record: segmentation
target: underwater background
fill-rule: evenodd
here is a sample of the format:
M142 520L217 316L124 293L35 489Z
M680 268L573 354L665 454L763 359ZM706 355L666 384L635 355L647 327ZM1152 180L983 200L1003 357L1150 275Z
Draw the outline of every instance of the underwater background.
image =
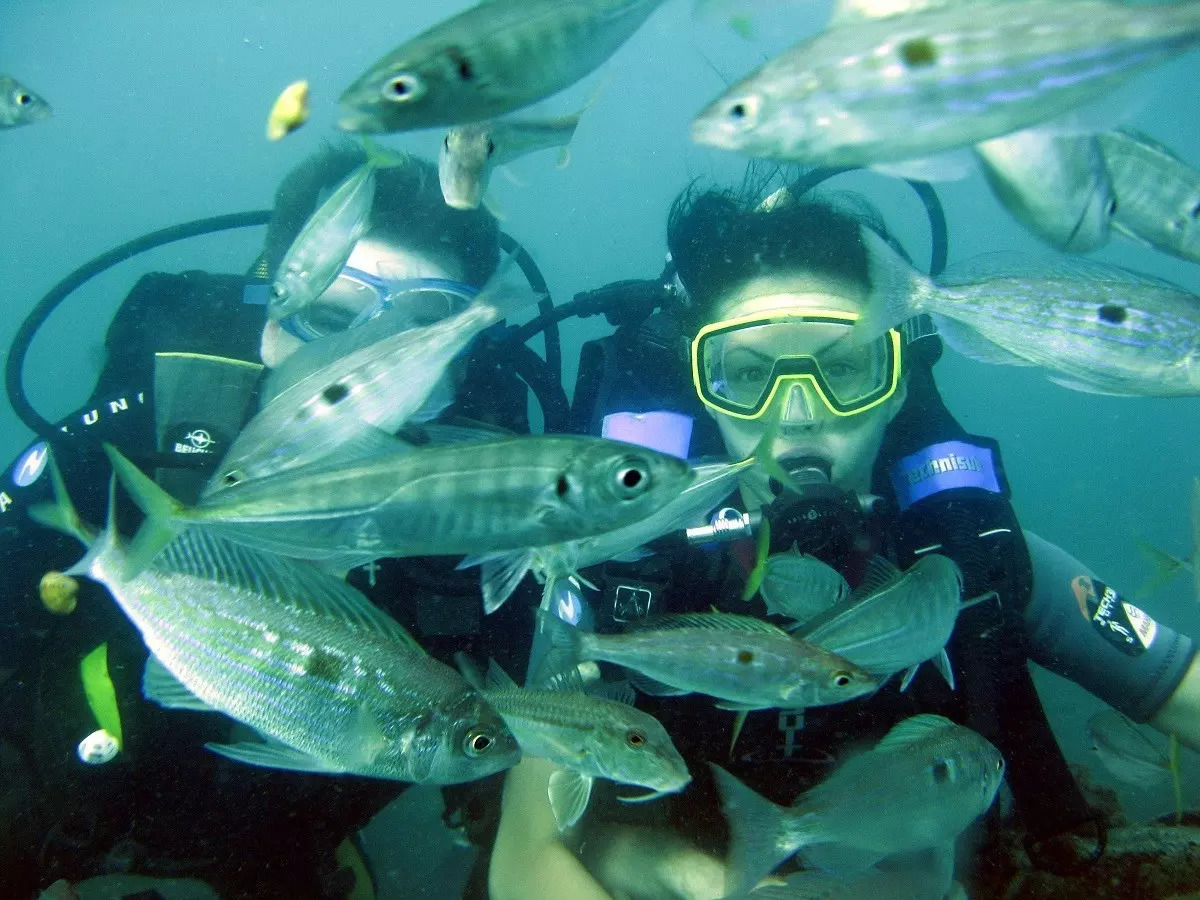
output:
M6 345L37 299L63 276L92 257L147 232L196 218L268 207L279 179L324 138L333 137L336 97L365 67L395 45L468 4L461 2L390 3L328 0L85 3L80 0L7 0L0 9L0 70L16 76L52 103L54 119L0 134L0 339ZM570 166L558 171L553 152L519 160L491 181L503 228L529 247L557 302L620 278L653 278L663 269L665 215L672 199L692 178L737 184L747 161L738 155L694 145L687 134L690 118L731 80L826 24L830 4L800 0L749 3L757 34L747 41L719 17L695 21L689 0L671 0L595 75L538 107L541 112L570 113L601 89L572 141ZM1126 399L1072 392L1051 383L1036 369L983 366L947 351L936 371L946 403L967 429L999 439L1021 523L1079 558L1129 598L1150 573L1137 540L1188 555L1190 480L1200 473L1200 399ZM244 272L257 254L262 229L248 229L169 245L121 264L72 295L39 335L29 356L25 382L32 405L53 422L86 401L103 360L102 342L110 318L138 277L149 270ZM1127 124L1168 145L1193 167L1200 166L1200 53L1158 68L1122 95ZM1016 250L1035 258L1053 255L1004 212L978 174L938 186L950 229L950 262L994 250ZM1137 792L1111 779L1088 750L1084 723L1102 705L1079 688L1036 669L1038 685L1069 761L1089 762L1098 783L1118 787L1131 818L1144 819L1173 809L1170 783ZM829 183L829 189L859 190L876 205L919 265L929 259L928 223L912 190L883 176L854 172ZM1200 294L1200 267L1116 238L1092 257L1169 279ZM282 87L302 77L312 84L313 117L303 130L276 145L262 135L266 113ZM1148 614L1197 638L1200 613L1186 575L1143 602ZM602 319L563 322L564 386L572 393L579 345L610 330ZM0 457L14 459L30 436L5 403L0 411ZM406 822L403 806L367 838L381 875L389 872L387 838ZM436 159L440 129L384 137L381 142ZM1184 750L1185 805L1200 799L1198 758ZM401 802L415 808L437 794L413 790ZM394 896L405 895L407 872L391 872ZM424 888L440 884L425 869Z

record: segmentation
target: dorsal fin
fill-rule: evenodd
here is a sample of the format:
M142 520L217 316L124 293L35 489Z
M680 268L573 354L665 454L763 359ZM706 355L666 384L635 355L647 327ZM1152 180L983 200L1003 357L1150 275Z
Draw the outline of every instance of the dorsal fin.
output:
M884 557L876 555L869 560L862 580L852 595L853 599L860 599L879 592L895 585L903 576L903 572L894 564Z
M715 611L704 613L687 613L666 615L650 618L640 621L633 630L663 630L688 628L707 629L718 631L736 631L772 634L786 636L786 632L771 623L754 617Z
M935 714L921 714L906 719L897 724L880 740L875 749L894 749L904 747L921 740L941 730L954 725L949 719Z

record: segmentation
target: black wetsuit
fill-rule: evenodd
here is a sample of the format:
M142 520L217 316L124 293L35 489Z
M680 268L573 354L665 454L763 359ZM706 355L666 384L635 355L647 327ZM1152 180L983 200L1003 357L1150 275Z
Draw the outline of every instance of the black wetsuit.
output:
M25 513L31 504L53 499L39 441L7 468L0 490L0 565L5 575L5 602L0 608L0 672L10 672L0 687L0 740L15 748L23 775L30 780L30 814L13 824L13 839L0 844L5 896L26 896L62 877L72 881L125 869L141 874L200 878L226 897L340 897L349 885L334 858L335 849L407 786L402 783L351 776L332 777L253 767L225 759L203 748L206 741L227 742L231 720L221 715L166 710L141 698L141 677L147 653L140 635L102 587L82 578L77 609L63 618L46 612L38 596L38 581L47 570L65 570L83 555L77 541L36 525ZM147 471L157 466L170 490L196 490L255 406L253 390L264 309L242 303L243 277L191 273L145 275L125 301L107 334L108 359L91 402L64 420L52 446L73 500L86 522L104 523L109 467L100 444L111 441ZM456 649L501 659L522 641L511 639L484 647L478 575L454 572L454 560L383 560L351 572L349 580L405 625L432 654L448 662ZM75 754L79 741L96 728L82 690L78 660L102 642L107 642L109 667L122 714L124 750L108 765L86 766ZM489 381L488 390L473 390L470 380L455 411L519 430L525 422L525 389ZM530 603L514 602L492 617L489 634L505 628L526 636L533 625ZM136 512L122 507L124 533L137 525ZM458 789L469 800L475 789Z

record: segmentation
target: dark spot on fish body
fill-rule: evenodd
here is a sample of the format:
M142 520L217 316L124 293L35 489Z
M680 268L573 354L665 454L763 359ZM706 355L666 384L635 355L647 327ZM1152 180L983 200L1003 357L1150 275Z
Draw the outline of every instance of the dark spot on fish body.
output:
M305 674L321 680L333 683L340 681L344 672L344 661L332 653L316 648L306 659L304 666Z
M449 47L446 52L453 65L458 76L461 81L466 82L473 81L475 77L475 72L471 62L459 47Z
M228 471L222 478L222 483L227 486L234 486L240 483L244 480L244 471L237 469Z
M331 405L335 405L348 396L350 392L348 387L338 381L324 389L322 396L325 401Z
M933 763L931 770L934 782L938 784L942 784L948 781L952 774L952 768L949 762L944 759L936 759Z
M565 498L568 494L570 490L569 481L565 475L560 475L555 486L555 490L558 497Z
M936 63L938 58L937 50L932 40L928 38L915 38L900 45L899 50L901 59L908 68L920 68L930 66Z
M752 651L743 649L737 653L736 659L739 664L748 665L754 662L755 656Z
M495 144L490 138L487 145L487 154L489 157L493 155L495 151Z
M626 741L629 746L636 748L646 745L646 737L643 733L636 729L630 729L626 735Z
M1101 321L1112 324L1121 324L1125 322L1128 316L1128 312L1126 308L1118 304L1104 304L1098 308L1098 317Z

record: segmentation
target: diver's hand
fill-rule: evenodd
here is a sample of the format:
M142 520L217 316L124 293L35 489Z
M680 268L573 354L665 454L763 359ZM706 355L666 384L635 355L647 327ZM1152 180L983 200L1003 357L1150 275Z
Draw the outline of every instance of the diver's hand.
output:
M699 850L674 833L663 828L606 823L591 832L580 848L580 855L588 869L610 894L632 900L717 900L725 895L725 866L721 861Z

